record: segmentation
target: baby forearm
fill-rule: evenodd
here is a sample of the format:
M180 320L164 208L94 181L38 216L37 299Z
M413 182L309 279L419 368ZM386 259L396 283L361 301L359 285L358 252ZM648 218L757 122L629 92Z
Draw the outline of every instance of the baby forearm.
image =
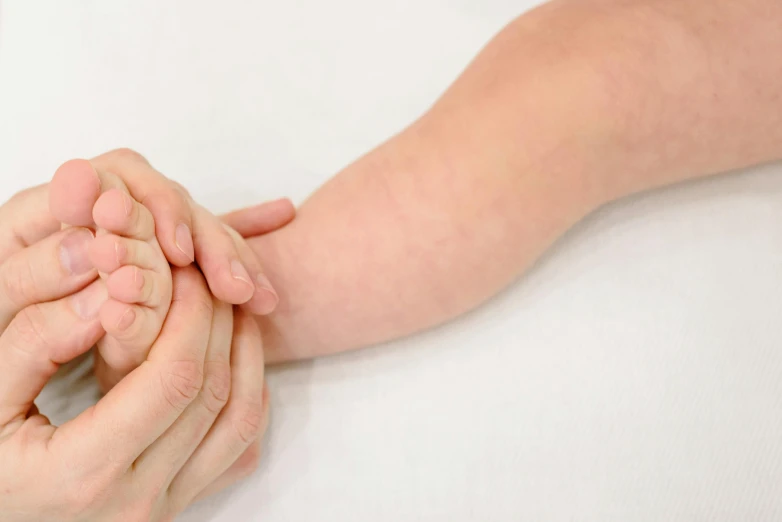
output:
M267 358L273 361L322 355L377 343L438 324L473 308L508 284L544 249L579 217L560 206L560 200L541 190L522 195L506 180L490 177L459 177L424 153L418 159L401 155L382 163L403 145L392 142L342 172L301 207L295 221L280 231L249 240L281 296L277 311L259 320L265 336Z
M560 38L584 64L596 72L597 86L593 98L608 130L600 167L591 175L608 189L608 200L638 191L782 158L782 39L782 3L777 0L750 0L739 2L728 0L591 0L573 1L561 0L545 6L523 22L549 38Z
M782 48L782 5L775 0L701 2L697 0L561 0L533 11L508 26L477 58L430 112L407 130L340 173L303 205L295 222L281 231L250 240L281 295L280 307L273 315L259 320L265 334L269 359L276 361L326 354L393 339L440 323L479 305L518 276L565 230L600 204L636 191L782 157L782 96L782 57L771 51Z
M494 149L475 148L469 133L458 134L434 110L401 134L342 171L304 203L293 222L281 230L249 240L281 297L276 312L259 320L264 333L267 358L277 361L322 355L373 344L406 335L443 322L473 308L509 284L569 227L600 203L578 177L588 159L575 147L569 154L552 153L551 148L572 140L575 120L550 121L545 131L530 129L525 169L520 170L494 156ZM545 121L547 106L530 104L528 115L531 121Z

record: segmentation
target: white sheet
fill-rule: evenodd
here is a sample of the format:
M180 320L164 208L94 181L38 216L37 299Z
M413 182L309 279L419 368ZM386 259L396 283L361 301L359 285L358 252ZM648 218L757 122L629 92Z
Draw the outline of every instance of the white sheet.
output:
M184 521L624 521L782 520L782 420L780 375L782 320L782 166L772 166L640 197L603 210L572 231L524 280L475 314L435 331L387 346L272 371L273 420L262 470L245 484L186 513ZM277 1L3 1L0 7L0 200L24 187L46 180L61 161L125 145L138 149L216 212L284 194L300 201L339 168L419 115L501 25L532 4L531 0ZM88 380L61 382L80 391L70 403L51 398L43 408L61 418L89 403L95 392Z

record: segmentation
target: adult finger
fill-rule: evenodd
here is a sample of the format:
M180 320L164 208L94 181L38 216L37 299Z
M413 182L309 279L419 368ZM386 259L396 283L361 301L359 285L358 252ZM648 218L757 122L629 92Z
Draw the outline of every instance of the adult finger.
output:
M141 156L131 151L120 149L92 159L97 169L115 173L123 179L133 197L149 209L155 219L157 238L167 258L172 264L182 266L196 260L201 268L213 294L221 300L233 304L241 304L250 300L254 294L257 282L252 279L234 246L225 233L219 220L209 212L195 203L181 186L159 173Z
M243 309L257 315L266 315L274 311L279 301L279 298L270 281L264 272L254 252L242 237L237 232L226 225L222 225L229 234L234 242L235 248L244 266L246 266L252 280L255 281L255 291L251 299L247 302L241 305Z
M218 299L233 304L242 304L248 302L252 297L259 283L253 279L248 269L241 260L232 238L221 222L207 210L197 204L193 216L193 232L196 260L206 276L211 291Z
M153 168L143 156L129 149L117 149L92 159L93 165L99 170L114 173L123 179L133 197L149 209L155 219L157 238L169 262L177 266L187 266L195 260L191 203L191 199L183 188Z
M219 219L195 203L185 189L156 170L141 155L126 149L121 149L100 156L91 160L97 169L115 173L124 181L133 197L149 209L155 219L157 238L169 262L178 266L185 266L195 259L201 268L213 294L223 301L233 304L246 303L251 299L259 283L253 279L231 241L227 241ZM270 208L282 217L292 205L282 203Z
M141 477L143 483L168 487L173 479L205 437L228 400L231 389L231 344L233 332L233 306L215 300L215 309L204 368L204 383L199 394L169 430L146 450L136 461L134 468Z
M83 288L98 276L88 257L88 248L94 238L90 230L82 228L75 228L58 232L12 255L0 264L0 332L4 330L16 314L31 305L61 298Z
M49 213L49 184L35 187L18 193L0 207L0 263L11 255L33 244L60 229L60 223Z
M31 305L19 313L0 337L0 427L18 418L24 418L43 387L60 365L89 350L103 333L98 317L100 307L107 297L105 287L97 281L74 295L53 302Z
M235 327L231 357L231 365L233 376L229 401L201 444L176 477L169 490L171 499L179 506L186 506L202 491L224 474L266 429L268 405L264 392L264 366L261 337L256 321L247 313L237 309L234 321Z
M193 267L172 269L174 296L166 322L146 361L122 380L96 405L75 419L65 424L56 433L50 444L75 444L62 450L76 458L82 457L91 461L97 458L109 459L112 465L130 467L140 454L172 426L199 393L203 383L204 362L213 314L213 300L200 273Z
M255 440L250 446L231 466L229 469L197 495L190 503L195 503L216 494L229 487L240 482L254 473L258 468L263 455L262 448L262 440ZM268 420L268 403L264 403L267 409L264 418Z
M244 238L265 234L283 227L295 218L296 210L292 202L286 198L262 203L258 205L238 210L225 214L220 217L223 223L235 230Z

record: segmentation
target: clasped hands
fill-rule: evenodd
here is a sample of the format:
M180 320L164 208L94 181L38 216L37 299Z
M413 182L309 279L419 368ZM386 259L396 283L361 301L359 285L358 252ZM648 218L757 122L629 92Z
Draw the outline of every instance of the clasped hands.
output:
M143 157L130 150L115 150L91 160L72 160L59 167L51 183L19 193L0 208L0 502L0 519L7 522L132 521L169 521L194 501L240 480L256 468L268 416L268 393L265 386L262 341L254 316L271 313L279 297L243 237L273 232L293 219L295 211L289 200L272 201L219 219L194 202L186 190L153 169ZM95 347L95 374L105 395L96 405L58 428L37 411L35 399L60 366Z

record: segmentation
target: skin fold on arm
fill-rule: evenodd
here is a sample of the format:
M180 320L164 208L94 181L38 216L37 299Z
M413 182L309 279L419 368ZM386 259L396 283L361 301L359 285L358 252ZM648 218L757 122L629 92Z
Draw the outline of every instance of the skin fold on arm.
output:
M544 5L515 19L484 49L436 104L416 122L336 175L303 204L295 221L283 230L249 239L280 294L280 305L272 315L257 318L266 339L267 358L273 362L323 355L383 342L442 323L476 307L519 277L567 229L601 205L635 192L782 158L782 3L777 0L559 0Z

